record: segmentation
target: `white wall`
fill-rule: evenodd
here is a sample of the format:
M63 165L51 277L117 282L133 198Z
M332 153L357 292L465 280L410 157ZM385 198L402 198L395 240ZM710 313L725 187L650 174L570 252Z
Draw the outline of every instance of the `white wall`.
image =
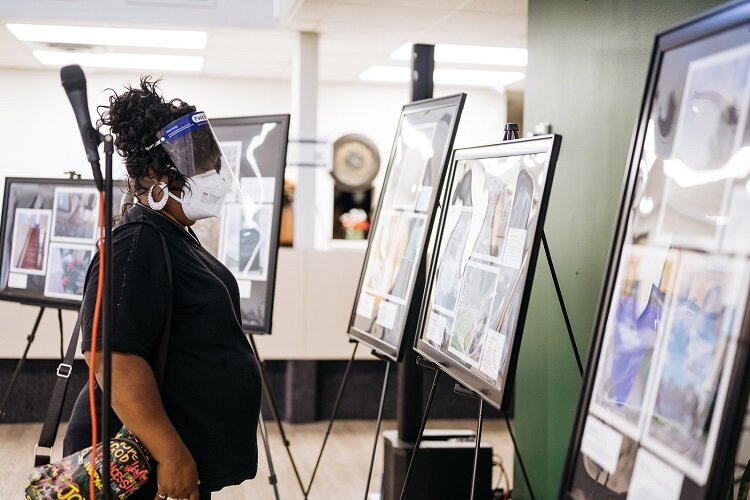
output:
M63 172L73 169L91 178L74 117L56 71L0 70L0 112L2 116L0 139L0 183L8 176L41 177L63 177ZM387 161L401 108L409 96L407 85L347 84L324 83L320 85L318 127L320 138L332 142L343 134L358 133L370 137L378 148L383 162ZM289 113L291 106L291 89L288 81L269 81L209 78L196 76L168 76L160 85L167 98L179 97L204 110L210 118L283 113ZM505 95L494 91L468 89L468 96L455 145L461 147L497 142L502 136L507 113ZM19 358L38 309L0 301L0 358ZM119 91L126 82L137 83L138 73L87 72L90 108L106 103L106 94L101 90L110 87ZM58 356L59 344L55 315L48 311L30 355L34 358L51 358ZM436 87L435 96L453 94L460 89ZM74 314L65 312L66 330L73 327ZM277 296L277 311L288 310L283 303L283 297ZM351 307L351 300L339 305L347 316ZM273 349L275 358L283 358L282 349ZM291 344L288 358L299 357ZM329 314L340 315L341 311L319 311L321 315ZM343 330L339 341L346 343L345 334ZM284 331L277 330L274 335L284 336ZM328 199L324 192L320 199Z

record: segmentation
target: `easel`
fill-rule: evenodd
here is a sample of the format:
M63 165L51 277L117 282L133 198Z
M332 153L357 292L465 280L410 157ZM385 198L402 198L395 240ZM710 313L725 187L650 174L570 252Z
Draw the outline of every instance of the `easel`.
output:
M268 403L275 421L279 430L280 435L295 474L298 483L304 497L307 498L308 493L304 487L297 467L290 450L290 443L286 435L278 409L275 399L271 391L271 389L265 363L261 358L255 342L253 333L246 333L253 351L259 364L261 376L263 391ZM277 483L278 482L275 474L265 421L261 410L259 417L259 426L265 450L266 457L269 467L269 483L273 486L275 497L278 500L279 496Z
M27 344L22 356L19 360L10 381L3 398L2 403L0 403L0 419L6 416L5 411L7 403L16 383L22 367L28 357L28 354L36 336L46 306L41 306L31 332L27 337ZM57 307L57 313L60 332L60 359L64 360L64 340L62 314L62 309ZM72 170L64 172L72 180L80 180L82 175ZM60 368L58 368L58 376L60 373Z
M354 344L351 356L349 359L337 394L321 448L307 488L303 492L306 498L308 497L326 445L339 409L341 401L349 376L350 370L354 360L359 343L356 339L350 338L350 342ZM367 500L376 453L382 424L384 404L387 392L387 387L390 376L390 371L393 361L374 350L370 353L378 359L385 363L385 368L380 397L374 441L370 459L366 486L364 495L364 499Z
M14 388L23 365L28 358L28 354L36 336L43 314L47 306L40 306L38 313L31 332L27 337L27 343L21 359L19 359L3 398L2 403L0 403L0 418L6 417L5 411L7 403ZM57 313L60 331L60 358L64 359L64 344L62 314L62 309L57 308Z
M424 432L435 392L441 371L437 365L424 359L420 356L416 361L421 365L435 371L433 382L427 401L414 451L411 455L402 490L399 500L405 500L409 485L409 481ZM566 308L549 247L543 228L541 238L558 300L565 323L569 338L580 376L584 375L579 353ZM470 500L475 500L475 487L483 423L483 399L475 392L464 387L460 384L455 384L454 393L479 401L472 476ZM532 500L536 499L507 413L507 404L501 408L514 448L515 455L518 460L522 474ZM503 142L519 138L517 124L509 123L505 126Z
M341 401L349 376L350 370L356 354L359 343L356 339L350 338L349 342L354 344L353 350L346 366L344 374L341 381L329 420L321 447L310 480L308 484L307 489L303 489L304 498L307 498L311 489L313 483L326 445L339 409Z

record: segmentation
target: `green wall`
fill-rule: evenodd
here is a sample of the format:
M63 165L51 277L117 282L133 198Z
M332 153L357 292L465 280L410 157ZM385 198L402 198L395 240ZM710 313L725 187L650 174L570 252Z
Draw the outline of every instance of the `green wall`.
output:
M524 106L524 126L528 132L539 122L551 122L554 131L563 137L545 228L581 355L585 363L626 164L629 145L643 90L655 33L723 2L702 0L529 0L528 29L529 64L527 70ZM556 498L576 409L581 384L545 258L540 254L520 355L516 380L515 425L518 442L537 500ZM530 498L517 463L513 477L518 498Z

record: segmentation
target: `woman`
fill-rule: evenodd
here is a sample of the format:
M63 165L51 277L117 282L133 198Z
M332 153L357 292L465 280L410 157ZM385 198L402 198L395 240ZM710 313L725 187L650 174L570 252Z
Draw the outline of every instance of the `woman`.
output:
M120 95L114 94L100 116L100 125L108 125L116 136L115 145L125 161L131 191L137 201L123 216L113 236L114 328L112 335L112 405L115 415L109 428L114 436L121 423L133 432L149 451L157 465L147 483L131 499L175 498L195 500L211 498L209 493L254 477L257 469L256 431L259 414L261 391L259 367L241 327L238 286L231 272L202 247L190 227L197 219L219 214L223 181L219 175L221 152L203 115L182 100L163 101L155 82L144 76L138 89L129 87ZM91 445L88 387L78 397L65 438L65 455ZM82 309L84 330L82 348L88 362L98 274L98 253L88 271ZM171 323L163 383L159 389L155 372L156 360L171 304ZM164 131L177 119L199 128L171 144ZM219 194L209 200L213 206L200 206L201 198L191 194L213 189ZM160 234L166 239L172 272L170 283ZM96 357L96 374L101 381L100 356ZM189 138L190 151L182 147Z

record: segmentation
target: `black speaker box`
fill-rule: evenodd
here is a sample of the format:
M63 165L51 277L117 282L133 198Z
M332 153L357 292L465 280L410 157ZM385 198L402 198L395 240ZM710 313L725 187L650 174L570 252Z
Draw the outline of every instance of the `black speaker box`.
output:
M426 430L411 475L408 492L404 500L470 500L472 472L475 445L474 432L465 430L440 430ZM414 444L399 442L396 431L385 431L383 435L384 445L383 500L399 500L404 480ZM490 446L482 444L479 451L477 470L475 500L491 500L492 450Z

